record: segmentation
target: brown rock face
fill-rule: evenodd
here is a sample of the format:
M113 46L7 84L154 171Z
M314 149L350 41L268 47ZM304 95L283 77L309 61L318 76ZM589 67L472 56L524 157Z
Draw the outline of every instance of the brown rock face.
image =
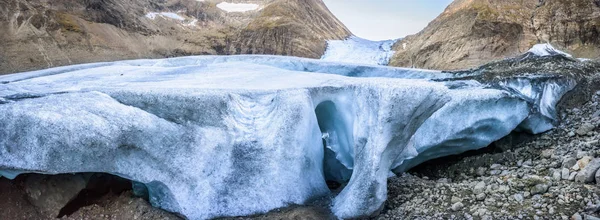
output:
M34 175L28 176L25 181L24 188L30 203L37 207L40 212L49 218L53 218L58 216L61 209L77 196L79 192L85 188L87 183L86 179L79 175L72 175L67 174L63 175L52 176Z
M456 0L439 16L422 31L397 42L393 49L397 52L390 62L391 66L402 66L448 70L452 70L475 67L491 61L508 57L512 57L525 52L537 43L549 43L578 57L593 58L600 58L600 7L596 0L555 0L551 1L529 0Z
M131 0L127 1L111 0L0 0L0 45L0 74L11 73L71 64L141 58L156 58L189 55L217 54L222 55L243 53L289 55L315 58L320 56L325 49L326 40L345 38L350 35L349 31L331 14L320 0L235 0L227 2L246 3L254 3L260 6L258 10L243 12L227 12L216 7L223 0ZM145 16L149 12L173 12L181 16L184 20L179 20L159 15L152 19Z
M238 42L235 53L240 54L275 54L297 56L312 58L319 58L324 54L326 47L326 41L330 39L343 39L351 34L342 23L334 17L321 0L289 0L287 1L276 1L264 8L261 15L256 18L247 26L241 32L237 38Z

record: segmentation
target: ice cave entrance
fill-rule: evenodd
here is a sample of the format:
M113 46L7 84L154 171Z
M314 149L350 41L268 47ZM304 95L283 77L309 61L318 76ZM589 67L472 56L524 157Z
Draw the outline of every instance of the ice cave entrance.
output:
M333 101L324 101L315 107L315 111L319 127L322 133L322 141L324 150L323 169L324 177L330 189L336 189L348 182L352 174L353 158L353 139L349 124L344 118Z

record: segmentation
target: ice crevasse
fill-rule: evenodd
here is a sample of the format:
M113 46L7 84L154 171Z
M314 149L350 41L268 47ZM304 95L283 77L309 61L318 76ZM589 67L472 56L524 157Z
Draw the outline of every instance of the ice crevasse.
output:
M400 172L427 160L483 147L517 129L533 132L543 132L555 119L554 106L563 94L572 88L573 82L559 78L530 77L497 83L455 80L451 74L433 71L344 64L309 59L269 56L202 56L153 60L139 60L79 65L4 76L0 76L0 174L12 178L21 173L42 173L49 174L91 172L111 173L134 181L147 188L152 205L194 219L250 215L265 212L292 204L301 204L330 194L325 180L348 181L347 185L331 202L332 213L341 218L353 218L370 216L380 210L387 197L387 179L391 169Z

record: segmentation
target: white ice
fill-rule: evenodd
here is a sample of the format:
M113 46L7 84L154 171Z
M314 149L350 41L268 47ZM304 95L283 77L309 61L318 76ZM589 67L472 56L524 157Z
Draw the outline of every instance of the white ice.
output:
M259 7L259 5L258 4L246 3L234 3L222 2L218 4L217 5L218 8L227 12L244 12L257 10Z
M394 166L396 173L401 173L423 162L441 157L458 154L468 151L482 148L507 135L517 127L530 113L530 109L526 101L505 91L477 88L465 88L451 91L452 101L448 103L424 122L412 138L408 146L396 160Z
M566 86L563 82L543 87L548 81L531 78L531 89L505 85L497 88L471 81L451 81L454 75L437 71L350 64L290 57L245 55L241 56L201 56L151 60L136 60L76 65L10 75L0 77L0 175L9 176L31 172L54 174L61 173L94 172L112 173L145 185L149 191L151 203L155 206L194 219L252 215L295 204L302 204L330 193L324 180L348 181L346 187L333 199L331 209L339 218L354 218L367 217L381 209L387 197L387 180L390 170L398 166L409 167L429 159L483 147L511 131L537 108L530 107L531 103L552 107Z
M344 40L331 40L327 42L327 49L321 59L328 61L352 63L358 64L381 65L387 65L395 52L391 48L397 40L377 41L372 41L354 36L352 36Z
M532 47L528 52L532 53L538 56L543 56L562 55L568 57L572 57L572 55L556 49L551 45L547 43L545 44L537 44Z
M556 106L563 96L568 92L575 88L576 84L575 80L552 76L548 77L538 76L533 76L531 77L519 77L503 80L499 82L500 86L511 89L517 92L516 95L521 95L524 100L528 100L533 107L533 111L532 112L525 121L523 121L518 130L525 131L533 134L537 134L545 132L553 128L558 119L556 111Z

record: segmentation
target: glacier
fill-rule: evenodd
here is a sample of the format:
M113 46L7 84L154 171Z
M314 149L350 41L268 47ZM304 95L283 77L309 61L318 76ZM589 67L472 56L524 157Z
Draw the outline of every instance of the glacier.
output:
M133 181L137 190L146 187L151 205L194 219L252 215L295 204L305 204L332 194L325 181L345 182L345 187L331 200L331 210L338 218L358 218L371 216L381 210L387 198L387 179L391 169L399 173L428 160L484 147L515 130L537 133L549 130L557 119L555 105L565 93L574 87L575 82L560 76L519 76L491 82L463 79L470 74L456 74L437 71L353 64L280 56L243 55L239 56L198 56L149 60L136 60L78 65L0 76L0 175L13 178L22 173L38 173L49 174L95 172L114 174Z
M354 36L351 36L344 40L329 40L327 43L327 47L325 52L321 59L323 60L337 62L342 62L358 64L377 65L387 65L395 52L391 49L397 40L372 41Z

